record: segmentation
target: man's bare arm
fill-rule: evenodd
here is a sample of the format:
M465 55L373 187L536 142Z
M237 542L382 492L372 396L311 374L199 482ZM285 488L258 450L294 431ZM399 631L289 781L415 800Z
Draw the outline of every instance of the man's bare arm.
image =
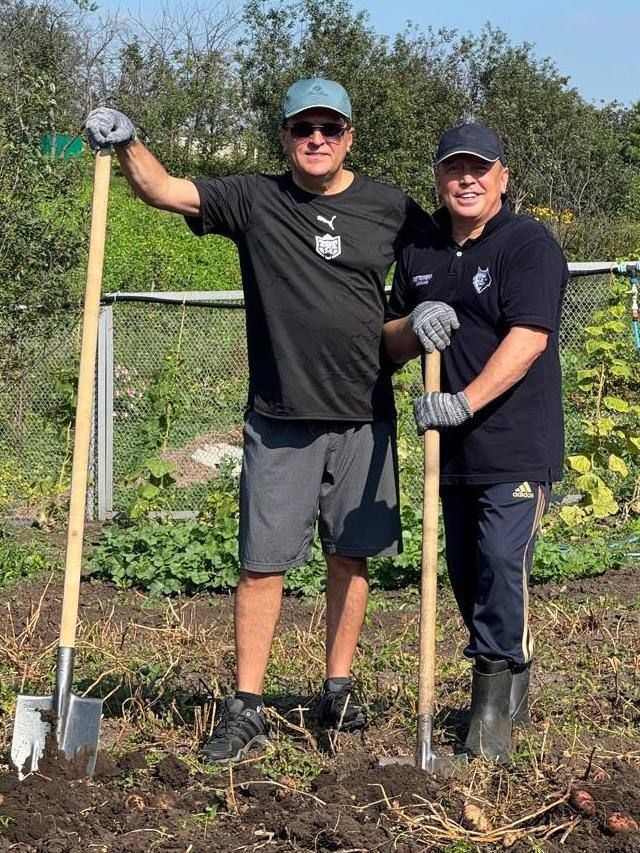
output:
M122 169L134 193L151 206L188 216L198 216L200 212L200 202L198 190L191 181L172 177L152 154L137 138L135 127L129 118L120 111L105 107L98 107L90 112L85 120L84 129L91 148L95 150L113 148L117 155Z
M513 326L477 377L463 390L473 414L478 411L505 392L525 376L533 364L546 348L550 332L537 327L523 326Z
M482 408L505 392L523 378L536 360L546 348L549 332L536 327L514 326L500 344L478 376L462 391L455 394L444 392L428 392L414 399L414 416L419 433L431 428L459 426L469 420Z
M420 355L422 349L418 338L412 330L411 316L402 318L385 323L383 329L383 339L388 355L393 362L401 364Z
M188 216L198 216L200 212L200 197L195 184L189 180L172 177L143 143L136 139L128 145L116 145L115 149L123 172L134 193L149 205L154 207Z

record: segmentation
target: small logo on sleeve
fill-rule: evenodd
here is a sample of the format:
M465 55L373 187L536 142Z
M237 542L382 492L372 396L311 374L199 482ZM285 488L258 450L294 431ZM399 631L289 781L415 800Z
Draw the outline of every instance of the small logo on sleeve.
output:
M427 285L433 279L433 274L424 274L422 275L417 275L412 278L412 282L415 287L419 287Z
M477 293L480 294L492 284L492 279L488 268L483 269L479 266L477 271L473 278L473 285Z
M529 482L525 481L518 486L514 491L512 496L515 498L529 499L533 499L534 495L533 491L530 486Z

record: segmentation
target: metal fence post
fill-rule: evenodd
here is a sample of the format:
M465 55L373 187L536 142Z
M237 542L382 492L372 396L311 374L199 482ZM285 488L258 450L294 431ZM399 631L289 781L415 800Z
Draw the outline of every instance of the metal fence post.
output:
M89 475L86 494L85 505L85 521L94 521L95 515L96 468L96 460L95 447L96 449L97 401L98 367L96 364L96 369L94 377L93 400L90 438L88 468Z
M99 521L104 521L112 517L113 511L113 309L112 305L103 305L100 312L97 363L96 451L97 507L97 517Z

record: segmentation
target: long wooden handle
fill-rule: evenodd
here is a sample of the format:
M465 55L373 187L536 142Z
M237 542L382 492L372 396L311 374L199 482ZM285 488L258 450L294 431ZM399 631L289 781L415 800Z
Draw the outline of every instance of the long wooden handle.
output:
M423 522L422 541L421 588L419 643L419 681L418 714L433 716L435 697L436 602L437 588L438 525L440 449L440 436L437 430L431 429L426 431L423 438L424 444ZM436 350L426 356L424 383L425 391L440 391L440 351Z
M111 149L103 149L95 157L94 185L88 265L84 303L82 340L79 373L71 486L63 599L60 636L60 646L72 649L75 645L80 583L92 413L100 302L104 255L111 160Z

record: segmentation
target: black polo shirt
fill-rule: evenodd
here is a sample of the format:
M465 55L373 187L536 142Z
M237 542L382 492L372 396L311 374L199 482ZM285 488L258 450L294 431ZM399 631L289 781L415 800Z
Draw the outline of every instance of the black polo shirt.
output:
M564 291L569 271L560 247L546 229L531 217L512 213L506 202L477 239L469 239L460 247L452 239L449 215L443 208L435 213L431 227L415 242L405 248L398 262L386 320L407 316L422 301L443 301L455 308L461 327L453 334L451 344L443 353L441 390L455 393L464 389L477 376L512 327L526 325L551 331L546 349L520 381L461 426L441 431L441 482L445 485L482 484L530 480L544 482L562 479L564 437L558 335Z

